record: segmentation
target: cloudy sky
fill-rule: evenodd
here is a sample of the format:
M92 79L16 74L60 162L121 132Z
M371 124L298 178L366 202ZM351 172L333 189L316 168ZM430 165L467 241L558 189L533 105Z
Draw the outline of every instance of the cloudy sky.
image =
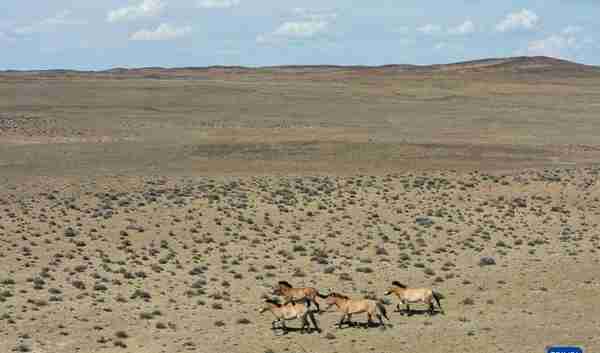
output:
M238 65L255 66L290 64L351 64L378 65L394 63L424 64L452 62L479 58L521 55L548 55L600 66L600 0L371 0L127 0L79 1L55 0L3 0L0 15L0 69L49 69L53 68L104 69L113 67Z

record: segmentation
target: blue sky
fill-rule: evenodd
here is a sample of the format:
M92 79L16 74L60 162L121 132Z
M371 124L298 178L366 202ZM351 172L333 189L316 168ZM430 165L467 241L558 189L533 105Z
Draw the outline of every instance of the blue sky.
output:
M420 64L443 63L481 58L521 55L548 55L600 66L600 0L448 0L440 1L386 0L354 1L332 0L113 0L96 1L38 0L3 0L0 16L0 69L104 69L113 67L238 65L255 66L302 64L378 65L396 63Z

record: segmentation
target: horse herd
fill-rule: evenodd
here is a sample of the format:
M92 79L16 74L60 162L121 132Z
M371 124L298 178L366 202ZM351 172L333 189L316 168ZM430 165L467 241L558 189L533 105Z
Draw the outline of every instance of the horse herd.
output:
M370 299L352 299L345 295L332 291L327 295L321 294L317 289L310 287L296 288L286 281L280 281L272 294L283 297L282 303L275 299L265 299L267 306L261 309L260 314L269 311L276 317L271 326L273 330L282 329L285 335L288 331L285 322L289 320L299 319L302 323L301 332L311 332L310 322L316 332L321 332L313 311L309 307L314 304L317 313L322 313L317 298L323 298L328 305L328 309L334 305L337 311L343 314L337 325L339 329L345 324L352 326L356 325L352 320L353 314L367 313L367 327L372 327L374 316L378 319L380 328L385 329L384 318L389 321L386 309L382 301ZM444 314L440 301L445 296L429 288L410 288L397 281L393 281L391 286L384 295L396 295L400 302L396 307L400 313L400 304L406 305L406 311L410 316L411 312L410 305L419 303L429 305L428 313L434 316L436 303L440 312Z

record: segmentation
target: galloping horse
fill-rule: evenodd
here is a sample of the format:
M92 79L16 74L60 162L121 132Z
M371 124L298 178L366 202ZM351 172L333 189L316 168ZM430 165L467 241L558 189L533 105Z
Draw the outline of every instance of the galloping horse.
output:
M429 288L409 288L403 284L397 281L392 281L392 287L384 294L386 295L395 294L399 299L401 303L406 305L406 309L409 315L411 312L409 304L419 303L428 304L429 306L429 311L430 315L433 315L435 311L434 304L434 299L443 315L444 313L440 301L440 300L445 298L443 295ZM397 310L400 311L400 304L397 305Z
M319 297L324 299L328 297L319 293L317 289L310 287L294 288L289 282L285 281L278 281L278 287L274 290L273 294L278 295L284 297L285 303L294 302L305 298L309 300L309 304L313 302L317 309L317 312L320 312L320 307L315 298Z
M345 322L352 327L354 324L351 320L352 314L367 313L368 319L368 324L372 324L372 317L376 315L382 328L386 328L383 321L383 317L389 321L385 307L381 302L369 299L351 299L347 296L338 293L332 292L327 297L326 303L330 306L335 305L338 311L343 313L338 325L340 329ZM343 321L347 318L346 322Z
M310 332L310 325L307 317L310 319L315 329L319 332L321 331L313 314L309 309L309 301L305 298L303 302L298 302L283 304L281 304L275 300L271 299L264 300L269 305L260 310L261 314L268 310L277 318L272 323L272 328L277 330L276 324L280 322L281 328L286 335L288 329L285 324L285 321L289 320L300 319L302 322L301 332L305 332L307 328Z

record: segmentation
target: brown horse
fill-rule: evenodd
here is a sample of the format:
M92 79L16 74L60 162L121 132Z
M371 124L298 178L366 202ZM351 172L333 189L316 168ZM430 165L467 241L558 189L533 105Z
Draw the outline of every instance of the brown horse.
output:
M264 300L268 305L260 310L261 314L269 310L276 318L272 323L272 328L275 330L280 328L284 331L284 335L288 333L288 329L285 324L285 321L289 320L300 319L302 322L301 332L304 333L306 329L310 331L310 325L307 317L310 319L315 329L320 333L321 331L314 316L312 311L309 310L309 302L306 298L301 302L282 304L275 300L271 299ZM275 326L278 322L282 326L280 327Z
M351 299L347 296L333 292L328 295L326 302L330 306L335 305L338 311L343 313L338 325L340 329L345 322L350 326L354 326L354 323L350 320L353 314L367 313L368 319L368 325L372 324L373 315L377 317L382 328L386 328L383 321L383 317L389 321L385 307L381 302L369 299Z
M294 302L298 300L308 299L309 304L312 303L316 306L317 312L320 312L320 308L319 304L315 298L319 297L324 299L328 297L319 293L317 289L310 287L294 288L289 282L285 281L279 281L278 286L273 293L275 295L282 296L284 299L284 303Z
M392 287L384 294L386 295L395 294L399 299L401 303L406 305L407 312L410 316L411 312L409 304L421 303L429 305L429 314L432 315L435 313L434 302L435 301L440 310L441 313L444 314L440 301L441 299L445 299L443 295L429 288L408 288L403 284L397 281L392 281ZM397 310L400 311L400 304L397 305Z

